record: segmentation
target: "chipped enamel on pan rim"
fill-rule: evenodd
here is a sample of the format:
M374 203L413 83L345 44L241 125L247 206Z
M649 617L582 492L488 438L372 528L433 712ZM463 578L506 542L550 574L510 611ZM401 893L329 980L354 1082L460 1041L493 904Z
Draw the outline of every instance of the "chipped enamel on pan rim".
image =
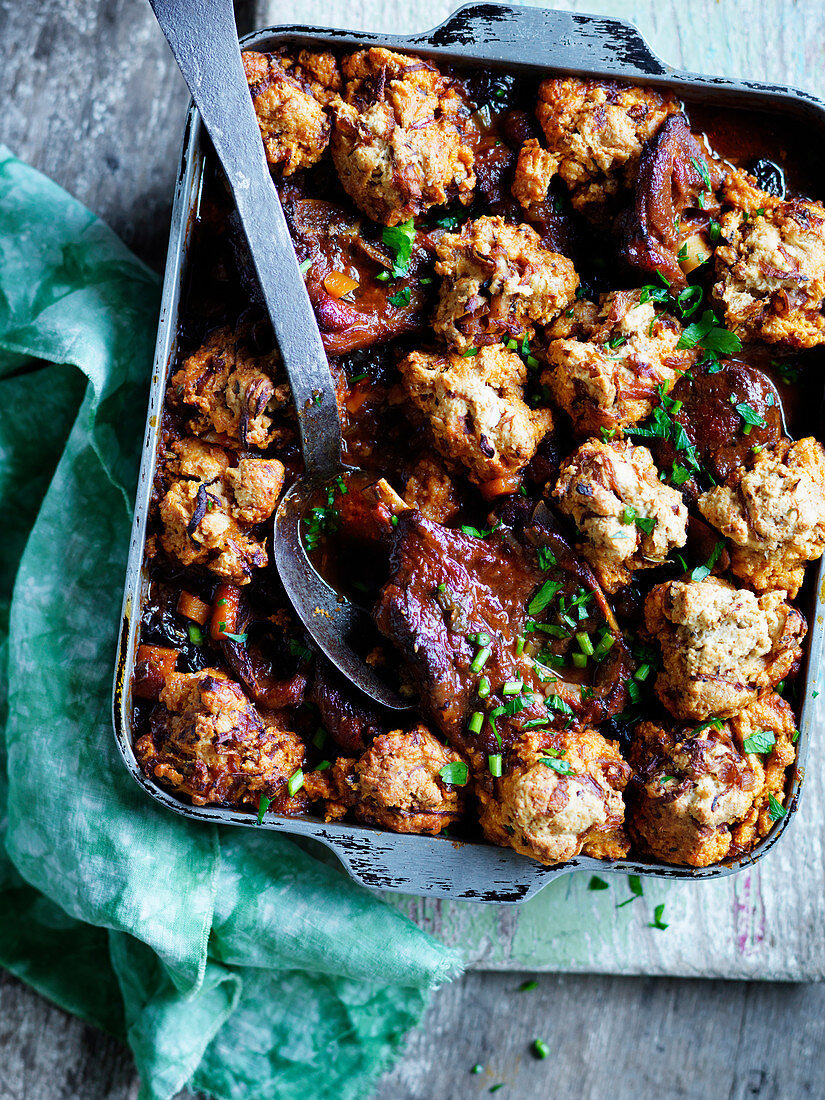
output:
M708 880L730 875L754 864L772 848L787 829L798 807L809 742L822 703L814 697L821 690L825 608L824 561L816 569L817 598L809 628L807 666L796 761L788 784L787 813L746 858L705 868L691 868L629 859L610 861L581 856L556 867L546 867L509 849L439 837L398 834L366 826L268 814L260 826L254 814L226 808L196 807L184 803L143 775L133 751L131 682L148 576L144 566L144 548L167 376L175 362L178 313L203 175L203 130L196 110L189 108L175 193L147 421L129 552L114 686L113 719L117 744L127 770L150 797L171 811L193 820L262 829L315 839L330 848L353 878L367 887L416 895L512 904L526 901L557 876L576 870L639 875L665 879ZM672 69L656 57L636 28L625 21L551 10L472 3L458 10L438 28L420 35L402 37L295 26L269 28L244 37L242 47L268 51L283 43L322 48L383 46L457 63L475 60L535 75L568 73L665 87L694 100L794 116L825 132L825 103L810 94L785 87L692 74Z

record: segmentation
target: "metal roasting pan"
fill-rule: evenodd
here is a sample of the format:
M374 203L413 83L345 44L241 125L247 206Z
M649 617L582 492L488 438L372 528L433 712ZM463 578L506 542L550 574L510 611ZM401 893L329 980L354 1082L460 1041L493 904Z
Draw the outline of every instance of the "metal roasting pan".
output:
M481 843L462 843L445 838L395 834L366 826L268 814L259 826L253 812L187 805L144 776L133 753L131 681L148 578L144 565L144 547L167 375L174 369L181 289L185 282L203 172L204 133L195 107L189 107L175 192L154 365L126 577L114 686L113 719L116 741L127 770L150 797L174 812L193 820L263 829L314 839L330 848L353 878L367 887L418 895L511 904L526 901L557 876L576 870L671 879L706 880L729 875L752 865L772 848L788 828L798 806L809 743L815 726L825 718L821 699L825 601L821 562L815 580L816 603L810 614L807 665L797 758L790 778L788 812L752 853L741 860L699 869L629 859L608 861L579 857L559 866L547 867L507 849ZM634 26L621 20L553 10L479 3L464 6L433 31L407 37L293 26L269 28L244 37L242 47L268 51L284 44L350 50L371 45L411 51L450 63L480 62L533 75L571 73L665 87L689 99L720 108L742 107L788 118L809 128L812 142L825 140L825 103L810 94L781 86L679 72L658 59Z

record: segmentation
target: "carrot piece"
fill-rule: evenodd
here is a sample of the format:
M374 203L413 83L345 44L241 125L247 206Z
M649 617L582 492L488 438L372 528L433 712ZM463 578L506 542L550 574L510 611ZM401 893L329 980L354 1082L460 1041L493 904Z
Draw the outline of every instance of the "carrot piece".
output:
M491 500L502 495L514 493L518 491L520 483L520 479L517 475L511 474L502 476L480 485L480 490L483 496L487 500Z
M342 272L335 270L326 275L323 281L324 287L331 297L338 299L357 288L360 284L349 276Z
M179 651L171 648L151 645L139 645L133 680L133 695L146 699L157 699L168 678L174 673Z
M177 606L178 613L201 626L205 625L211 613L211 606L192 593L184 590L180 595Z
M216 591L211 614L210 634L213 641L220 642L225 633L240 633L237 629L237 619L239 608L241 592L238 587L230 584L221 584Z

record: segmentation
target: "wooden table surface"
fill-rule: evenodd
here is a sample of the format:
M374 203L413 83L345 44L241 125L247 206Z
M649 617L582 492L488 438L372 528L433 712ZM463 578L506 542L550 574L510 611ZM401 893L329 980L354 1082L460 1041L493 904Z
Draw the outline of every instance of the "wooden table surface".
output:
M484 1095L499 1081L509 1086L500 1095L529 1100L580 1098L769 1098L776 1100L825 1097L825 992L821 985L588 976L541 976L535 992L518 992L522 974L476 972L438 993L423 1028L411 1037L406 1057L382 1083L377 1100L450 1100ZM186 94L144 0L41 0L36 4L0 0L0 141L60 183L107 220L141 257L159 270L165 252L171 196ZM825 11L822 0L643 0L635 2L576 1L555 6L632 17L665 60L701 70L787 82L825 93ZM0 974L0 1100L125 1100L136 1096L137 1084L128 1051L56 1009L10 977ZM443 0L263 0L237 4L240 29L291 21L401 32L420 30L440 21L454 5ZM529 1052L535 1037L548 1041L552 1057L538 1062ZM696 936L711 938L713 926L705 923ZM797 899L789 892L783 904L792 913ZM476 1062L486 1066L482 1076L468 1072ZM824 926L822 897L814 913Z

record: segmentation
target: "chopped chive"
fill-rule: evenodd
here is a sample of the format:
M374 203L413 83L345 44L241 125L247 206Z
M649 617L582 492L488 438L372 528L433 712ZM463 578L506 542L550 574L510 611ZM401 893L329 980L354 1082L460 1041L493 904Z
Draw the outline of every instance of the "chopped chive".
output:
M521 984L518 988L518 992L525 992L535 990L538 986L538 982L535 980L527 980Z
M482 676L479 681L477 691L478 696L481 698L485 698L489 696L491 691L491 686L489 678L486 676Z
M312 259L307 259L299 264L299 269L302 275L306 274L312 265Z
M486 633L483 632L479 633L467 635L468 641L483 646L488 646L491 640L490 635Z
M594 653L594 648L591 640L588 634L584 632L580 632L575 635L577 642L582 653L588 656L592 656Z
M462 357L472 357L477 355L479 350L477 347L469 347L460 353Z
M477 652L470 666L472 672L477 673L481 672L491 655L491 648L488 646L482 646Z
M483 725L484 717L483 712L478 711L473 713L468 723L468 727L469 731L475 734L480 733Z
M259 806L257 818L258 824L262 824L264 816L268 809L271 802L270 798L262 794L259 801Z
M533 1043L533 1051L537 1058L543 1059L549 1056L550 1049L546 1042L539 1038L536 1038Z
M572 659L574 667L582 669L586 668L588 660L588 657L586 653L572 653Z
M523 681L521 680L506 681L502 687L502 694L506 696L517 695L521 692L523 685Z
M331 767L331 761L325 759L318 763L315 770L318 771L322 771L326 770Z
M480 1064L475 1064L471 1069L470 1073L477 1075L483 1073L483 1066Z
M325 743L327 734L324 729L319 727L313 736L312 741L313 744L316 748L321 749Z
M522 635L518 637L516 647L516 655L520 656L523 654L525 646L525 637Z
M500 777L502 773L502 758L501 754L490 754L488 757L488 767L491 775L495 778Z
M393 527L397 527L399 521L398 520L398 516L396 515L392 515L391 520L391 524Z
M293 796L304 786L304 774L301 768L298 768L289 779L287 784L289 795Z
M526 363L529 368L533 369L537 369L540 365L538 360L532 355L528 355L526 358Z
M388 271L384 270L376 274L375 279L381 282L386 282L390 280L390 275Z
M643 664L635 671L634 677L637 681L642 682L646 680L651 670L651 666L648 664Z
M198 646L202 644L203 640L203 633L200 627L196 624L190 623L187 628L189 639L192 644Z

